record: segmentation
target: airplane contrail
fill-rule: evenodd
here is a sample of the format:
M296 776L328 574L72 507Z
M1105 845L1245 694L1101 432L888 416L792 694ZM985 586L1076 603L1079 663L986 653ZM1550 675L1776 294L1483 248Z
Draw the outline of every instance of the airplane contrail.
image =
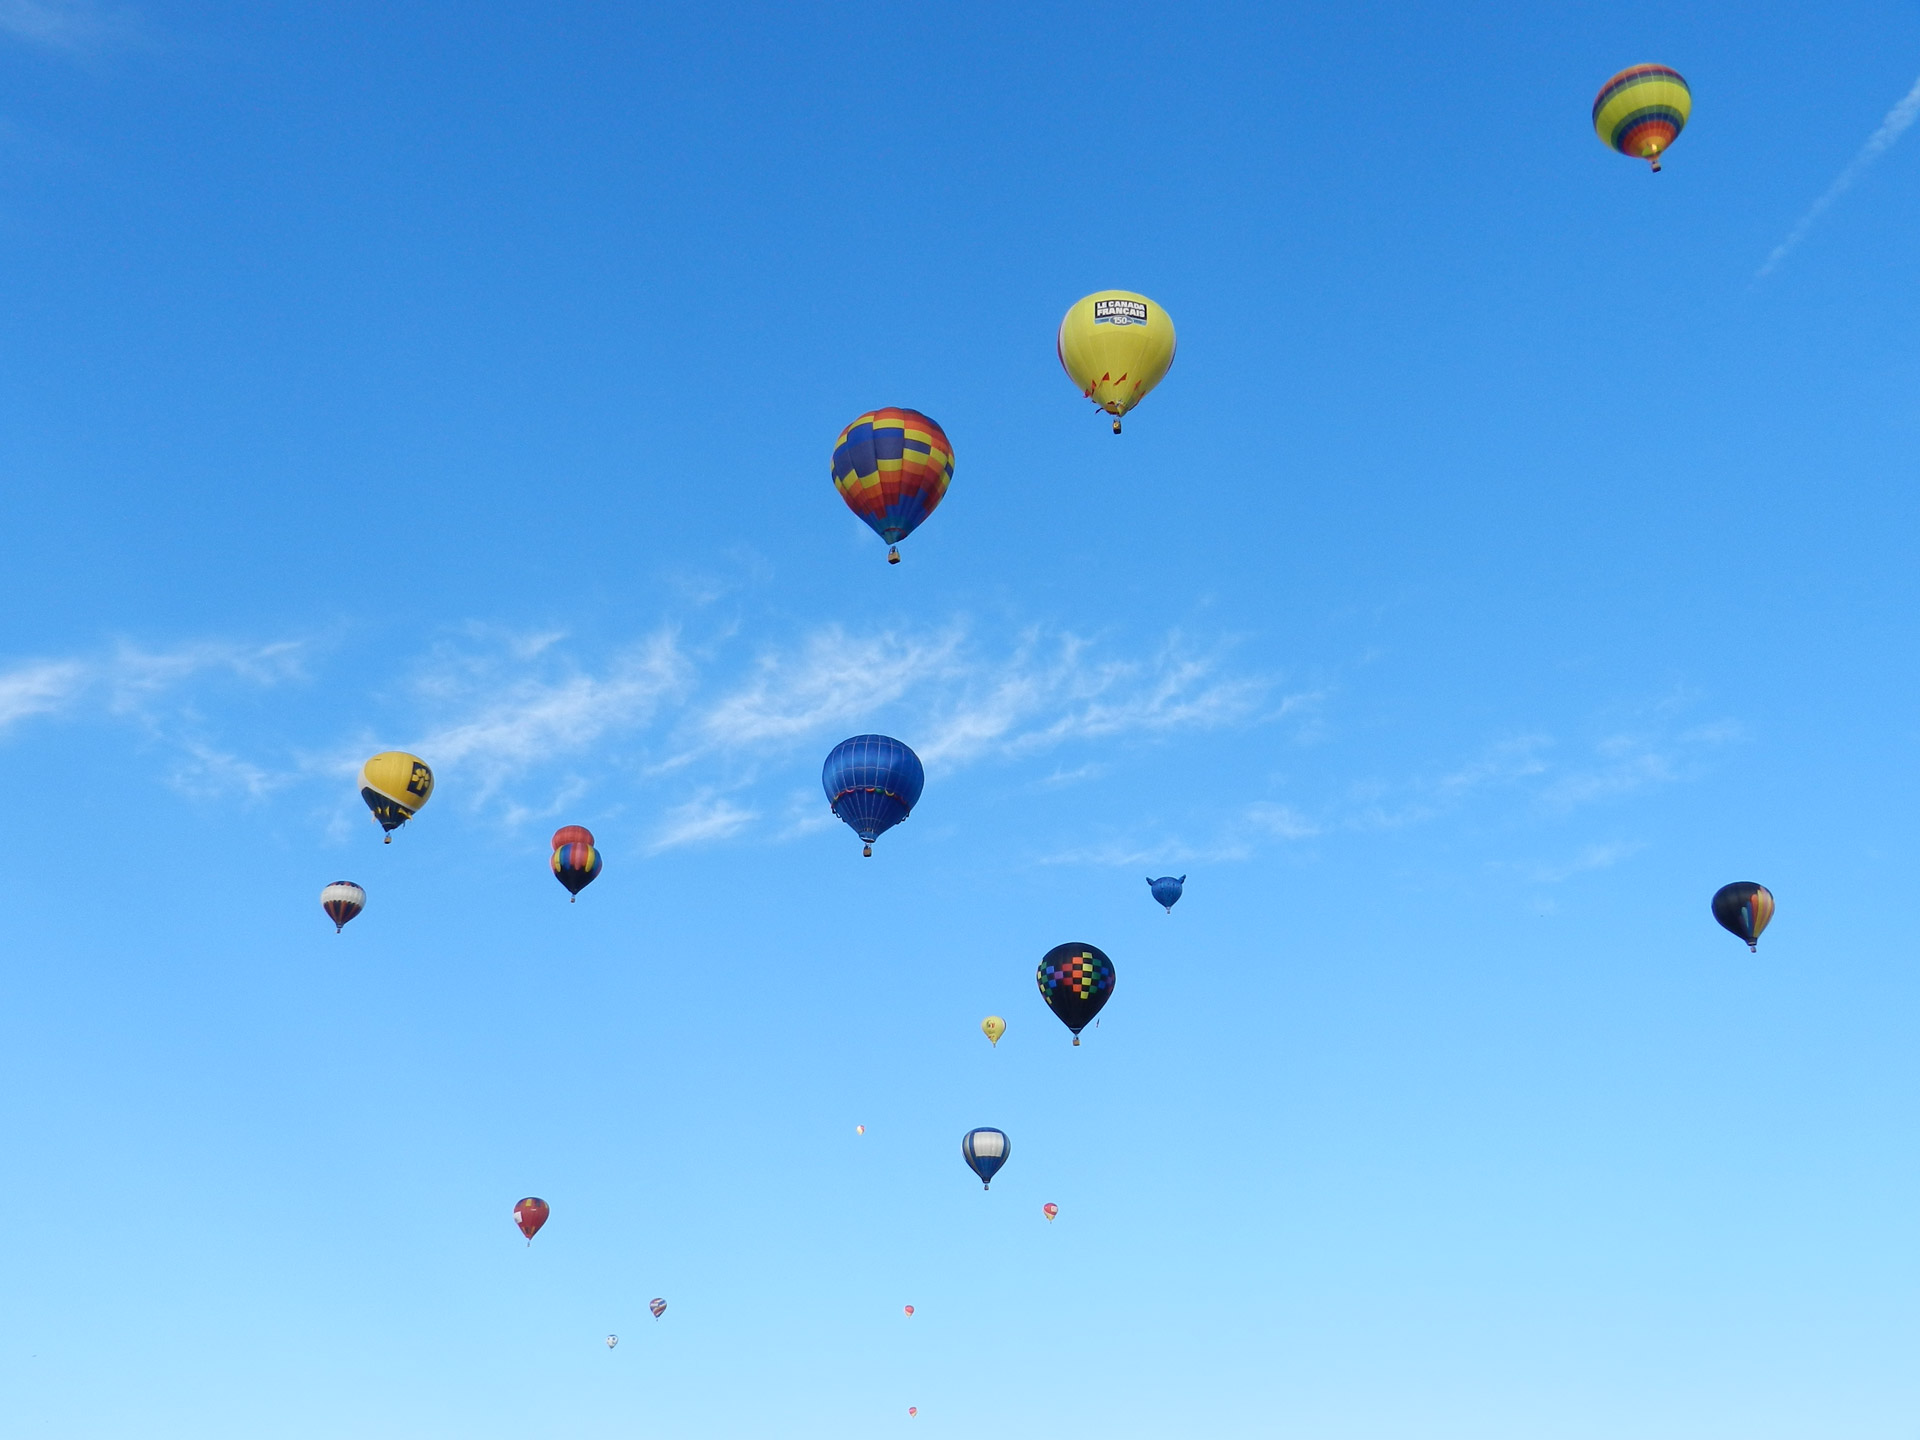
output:
M1879 127L1823 195L1818 198L1787 236L1772 252L1756 274L1756 280L1767 276L1796 248L1822 213L1854 184L1862 173L1892 146L1920 114L1920 80L1916 80L1912 89L1886 116Z

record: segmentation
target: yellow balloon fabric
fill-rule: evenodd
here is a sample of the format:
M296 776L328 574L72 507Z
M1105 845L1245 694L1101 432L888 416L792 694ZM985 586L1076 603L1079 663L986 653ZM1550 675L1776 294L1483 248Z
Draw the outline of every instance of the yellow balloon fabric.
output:
M980 1028L993 1045L997 1046L998 1039L1005 1033L1006 1023L1000 1016L987 1016L981 1023Z
M1654 172L1661 170L1660 156L1674 142L1691 117L1691 96L1689 84L1679 73L1663 65L1643 64L1629 67L1609 79L1596 96L1592 110L1595 129L1600 140L1622 154L1649 161Z
M362 767L360 782L362 798L384 830L390 832L406 822L428 801L435 786L431 769L418 757L405 752L384 752L369 759Z
M1175 357L1176 339L1173 325L1166 312L1143 295L1113 289L1086 296L1069 309L1059 328L1056 348L1062 366L1084 395L1115 418L1124 415L1163 379Z

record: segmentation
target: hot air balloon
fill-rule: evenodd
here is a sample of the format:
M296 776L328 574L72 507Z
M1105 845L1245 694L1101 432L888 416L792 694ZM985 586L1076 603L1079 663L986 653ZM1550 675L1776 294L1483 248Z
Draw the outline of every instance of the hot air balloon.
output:
M649 1309L656 1320L660 1318L667 1307L667 1303L664 1299L657 1297L649 1301Z
M911 1318L915 1312L915 1307L910 1304L903 1306L905 1316Z
M1711 907L1714 917L1719 924L1749 945L1749 950L1757 952L1757 940L1770 922L1775 908L1774 897L1766 887L1754 882L1734 882L1721 887L1712 898Z
M365 761L360 776L361 797L385 832L385 842L391 843L391 832L411 819L432 795L434 778L430 769L419 757L403 752L383 752Z
M1042 1205L1043 1214L1050 1224L1057 1216L1059 1207L1055 1203L1049 1202Z
M996 1048L998 1040L1005 1033L1006 1023L1002 1018L996 1015L990 1015L982 1020L980 1028L985 1035Z
M606 1338L606 1344L609 1349L615 1348L619 1342L619 1337L615 1334L609 1334Z
M556 830L550 840L550 850L557 850L567 845L578 843L593 846L597 843L591 831L584 826L568 825Z
M1173 362L1176 345L1174 327L1166 312L1142 295L1112 289L1086 296L1069 309L1057 333L1057 355L1068 376L1095 405L1114 416L1113 434L1121 434L1121 418L1161 381Z
M864 1135L866 1132L866 1127L862 1124L856 1124L856 1135Z
M1187 876L1176 877L1147 878L1154 899L1165 907L1166 911L1170 914L1173 905L1182 897L1184 883Z
M863 855L872 856L872 844L879 835L907 818L920 797L924 784L924 770L917 756L906 744L886 736L869 734L851 737L833 748L823 765L823 786L834 815L852 828L864 843Z
M323 910L336 924L336 933L340 933L345 924L361 913L365 905L365 891L356 883L344 880L331 883L323 888L320 898Z
M579 893L600 874L602 867L602 855L591 842L575 841L556 848L552 853L551 866L556 877L576 900Z
M899 563L898 543L919 526L941 502L954 472L953 446L937 423L915 410L885 407L860 416L841 432L832 454L831 473L835 485L848 507L889 544L888 563Z
M550 1208L545 1201L536 1197L526 1197L517 1202L513 1211L513 1217L517 1226L526 1237L529 1245L535 1234L543 1227L550 1215Z
M1112 994L1115 983L1115 969L1109 957L1097 947L1078 943L1057 945L1045 954L1038 967L1037 982L1043 998L1057 1016L1072 1032L1077 1047L1082 1029L1094 1020Z
M910 1418L917 1416L917 1407L913 1406L909 1406L907 1412Z
M1593 104L1593 125L1601 141L1624 155L1648 160L1654 173L1661 170L1660 156L1677 138L1691 115L1691 89L1679 73L1662 65L1644 64L1629 67L1609 79L1600 89Z
M983 1189L989 1189L991 1180L1010 1156L1010 1142L1004 1132L988 1127L970 1131L963 1137L962 1152L965 1162L983 1182Z

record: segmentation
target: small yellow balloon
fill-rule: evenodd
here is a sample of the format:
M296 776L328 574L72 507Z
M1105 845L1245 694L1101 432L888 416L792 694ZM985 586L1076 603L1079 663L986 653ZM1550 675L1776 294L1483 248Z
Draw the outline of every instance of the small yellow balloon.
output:
M1121 432L1120 419L1163 379L1174 360L1176 340L1173 324L1165 311L1142 295L1111 289L1086 296L1071 307L1061 323L1057 337L1057 354L1064 369L1085 397L1114 417L1114 434Z
M363 800L391 841L391 832L411 819L430 797L434 787L434 777L429 767L418 757L405 752L384 752L365 761L360 776L360 792Z
M990 1015L981 1021L980 1029L997 1049L997 1042L1006 1031L1006 1023L1001 1017Z

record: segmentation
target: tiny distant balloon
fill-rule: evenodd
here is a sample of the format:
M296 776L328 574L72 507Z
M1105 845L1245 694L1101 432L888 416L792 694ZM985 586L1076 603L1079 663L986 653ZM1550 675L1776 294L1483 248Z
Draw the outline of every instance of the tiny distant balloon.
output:
M656 1320L660 1318L667 1307L667 1303L664 1299L656 1297L649 1302L649 1309Z
M601 853L592 843L575 841L556 848L551 856L551 867L555 876L576 901L579 893L600 874L602 867Z
M1182 896L1186 876L1176 877L1164 876L1159 878L1148 878L1147 882L1154 899L1170 913L1173 906Z
M385 842L391 843L391 832L407 822L425 805L433 792L434 778L430 769L420 758L405 752L384 752L365 761L360 774L360 791L363 801L386 833Z
M591 831L584 826L566 825L555 831L550 841L550 850L558 850L567 845L578 843L592 846L597 843Z
M915 1312L915 1307L910 1304L903 1306L906 1317L911 1318Z
M1734 882L1720 888L1713 897L1711 904L1712 913L1719 924L1749 945L1749 950L1757 952L1757 941L1771 920L1775 907L1774 897L1766 887L1755 882Z
M1594 100L1592 114L1595 131L1602 142L1623 155L1647 160L1655 173L1661 170L1660 157L1678 136L1691 116L1691 92L1687 81L1677 72L1663 65L1645 64L1629 67L1610 78L1601 88Z
M911 1418L917 1416L917 1407L909 1406L907 1412Z
M1121 418L1164 378L1174 360L1176 340L1172 322L1164 310L1141 294L1111 289L1086 296L1070 307L1057 332L1056 352L1064 370L1086 398L1113 417L1113 434L1121 434Z
M980 1027L982 1031L992 1044L997 1048L998 1039L1004 1035L1006 1028L1006 1023L1002 1018L996 1015L990 1015L982 1020Z
M533 1237L546 1223L550 1214L550 1208L545 1200L535 1197L528 1197L520 1200L514 1207L513 1217L517 1226L526 1237L529 1246Z
M364 889L352 881L335 881L324 887L320 898L323 910L336 924L336 933L340 933L345 924L363 911L366 897Z
M609 1334L606 1338L605 1343L609 1349L615 1348L619 1342L619 1337L615 1334Z
M969 1131L963 1138L962 1151L965 1162L983 1182L983 1189L989 1189L991 1180L1002 1167L1010 1155L1010 1142L1004 1132L989 1126Z
M864 845L863 853L870 858L874 841L883 833L907 818L922 794L925 778L921 761L907 745L891 737L869 734L849 738L833 748L823 764L822 781L833 814L854 830Z
M1097 947L1077 942L1056 946L1044 956L1038 967L1036 979L1043 998L1056 1015L1072 1032L1074 1045L1080 1045L1080 1032L1095 1019L1113 993L1117 974L1109 957Z
M856 1135L864 1135L866 1132L866 1127L862 1124L856 1124Z
M1043 1214L1050 1224L1057 1216L1059 1207L1055 1203L1049 1202L1042 1205Z

